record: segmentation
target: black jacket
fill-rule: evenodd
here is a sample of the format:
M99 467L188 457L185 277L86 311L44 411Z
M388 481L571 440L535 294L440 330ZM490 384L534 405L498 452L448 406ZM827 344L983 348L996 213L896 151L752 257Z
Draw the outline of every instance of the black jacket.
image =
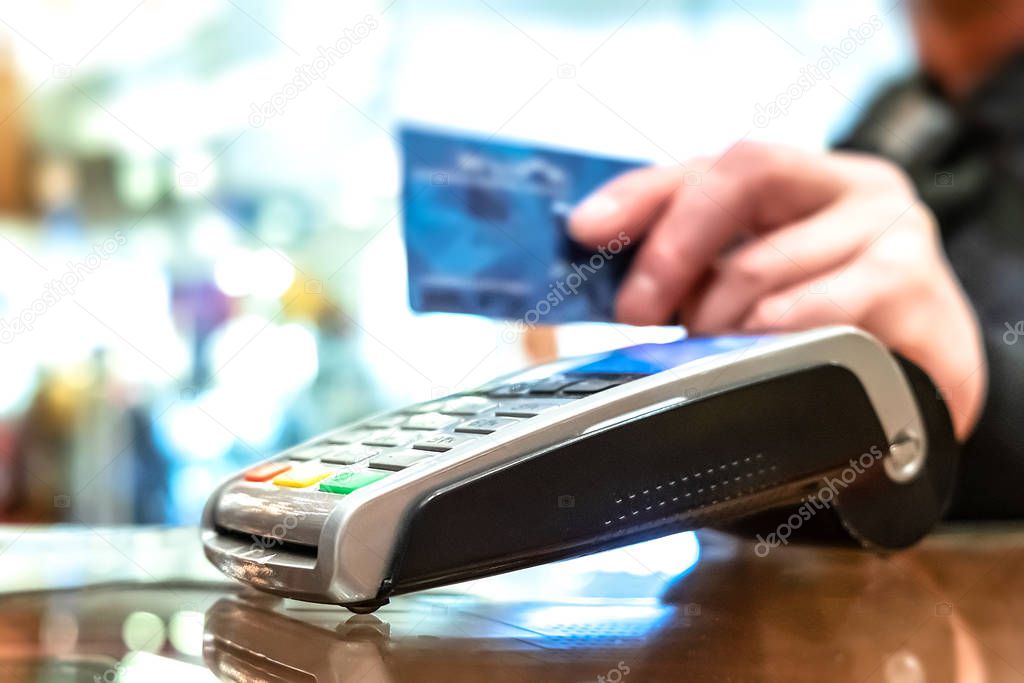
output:
M893 160L909 173L921 197L937 216L948 256L979 316L985 338L990 387L982 418L964 449L958 488L951 515L962 518L1024 518L1024 243L1024 52L1010 60L966 100L952 105L929 80L921 76L893 85L875 100L863 119L838 147L876 153Z

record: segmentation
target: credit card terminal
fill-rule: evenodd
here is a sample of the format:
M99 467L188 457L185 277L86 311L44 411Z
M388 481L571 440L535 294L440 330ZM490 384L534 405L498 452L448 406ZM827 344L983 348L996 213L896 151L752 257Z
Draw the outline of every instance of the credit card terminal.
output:
M952 489L958 450L945 404L924 373L857 328L837 326L796 333L753 337L691 338L665 344L644 344L590 357L563 360L506 376L477 389L367 418L304 442L222 483L210 498L203 515L202 536L206 555L222 572L270 593L368 612L387 602L389 596L613 548L688 529L727 525L770 511L803 506L805 515L834 515L847 535L867 548L894 549L914 543L941 517Z

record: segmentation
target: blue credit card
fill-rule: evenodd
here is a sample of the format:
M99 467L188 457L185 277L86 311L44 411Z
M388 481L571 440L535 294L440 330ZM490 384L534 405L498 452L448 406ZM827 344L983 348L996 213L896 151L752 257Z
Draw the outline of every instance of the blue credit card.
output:
M409 125L399 131L404 163L402 200L410 302L415 311L468 313L535 324L612 320L614 295L632 255L628 237L613 239L595 251L569 239L566 218L576 204L609 179L646 164Z

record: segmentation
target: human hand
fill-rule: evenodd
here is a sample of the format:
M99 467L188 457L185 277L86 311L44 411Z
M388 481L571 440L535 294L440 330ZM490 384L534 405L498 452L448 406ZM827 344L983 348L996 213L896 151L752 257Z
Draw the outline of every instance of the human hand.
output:
M620 321L640 325L664 324L678 320L694 334L796 330L832 324L852 324L864 329L927 371L946 399L958 437L965 440L976 423L985 399L987 368L978 324L972 308L944 255L935 220L900 169L876 157L847 153L813 154L776 146L742 142L717 158L699 158L681 167L653 167L634 171L609 182L576 208L569 225L576 240L597 247L624 233L641 244L616 300L616 316Z

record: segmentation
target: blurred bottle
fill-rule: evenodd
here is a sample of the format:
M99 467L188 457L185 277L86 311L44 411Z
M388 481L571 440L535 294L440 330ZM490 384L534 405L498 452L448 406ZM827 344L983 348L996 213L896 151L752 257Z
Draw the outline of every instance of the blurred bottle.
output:
M0 42L0 214L22 215L30 210L30 191L28 182L30 165L29 145L24 124L24 106L26 94L20 84L10 43Z

